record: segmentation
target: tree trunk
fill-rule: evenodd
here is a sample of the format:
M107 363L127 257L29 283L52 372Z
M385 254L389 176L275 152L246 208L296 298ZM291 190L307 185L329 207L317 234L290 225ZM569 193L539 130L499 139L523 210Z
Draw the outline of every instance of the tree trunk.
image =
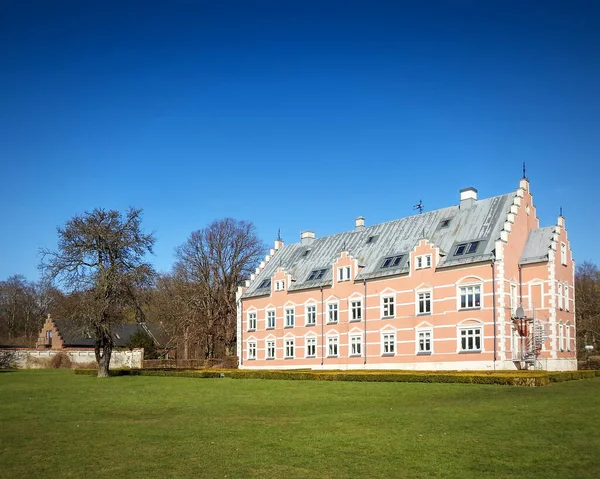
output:
M96 339L95 348L95 354L98 365L98 378L105 378L109 377L109 371L110 363L112 352L112 341L110 337L107 337L102 334Z

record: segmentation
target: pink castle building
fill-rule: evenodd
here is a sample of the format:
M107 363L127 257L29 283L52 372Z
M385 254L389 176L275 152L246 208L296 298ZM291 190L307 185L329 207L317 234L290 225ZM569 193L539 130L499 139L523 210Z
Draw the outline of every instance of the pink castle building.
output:
M514 370L521 369L576 370L576 356L574 303L574 264L563 216L559 216L555 226L540 227L528 180L523 177L517 190L500 196L478 200L477 190L469 187L460 191L460 204L368 227L357 217L354 230L321 238L309 231L302 232L300 243L285 245L279 240L238 294L237 328L239 367L246 369L298 369Z

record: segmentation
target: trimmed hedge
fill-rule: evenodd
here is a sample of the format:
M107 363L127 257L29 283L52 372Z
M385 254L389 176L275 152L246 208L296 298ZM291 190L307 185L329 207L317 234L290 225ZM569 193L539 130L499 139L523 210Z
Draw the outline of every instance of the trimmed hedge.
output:
M500 371L496 372L476 371L372 371L321 371L299 370L181 370L167 369L163 370L153 369L118 369L109 371L111 376L163 376L202 378L261 379L270 380L311 380L334 381L385 382L463 383L474 384L490 384L534 387L547 385L551 383L579 379L587 379L600 376L600 371L593 370L560 372L534 371ZM75 374L96 375L98 370L75 370Z

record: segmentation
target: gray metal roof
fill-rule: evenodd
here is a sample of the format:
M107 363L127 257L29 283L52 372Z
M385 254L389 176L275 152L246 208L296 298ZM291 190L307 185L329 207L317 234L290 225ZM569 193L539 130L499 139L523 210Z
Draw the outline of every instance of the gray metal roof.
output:
M555 226L550 226L531 230L530 231L520 259L520 264L529 264L548 260L548 256L555 231Z
M291 275L294 282L288 287L290 291L332 285L334 264L344 249L363 266L355 281L399 274L407 272L409 255L420 239L427 239L439 248L443 256L437 268L483 261L493 258L493 250L516 193L478 200L469 208L449 207L379 224L365 228L314 239L310 245L295 244L287 245L278 250L253 281L242 297L250 297L270 294L270 289L258 289L258 285L265 279L271 278L280 266ZM455 257L453 253L457 244L480 241L476 254ZM405 255L397 267L381 269L381 263L387 256ZM327 268L325 275L318 281L306 281L312 270ZM441 221L450 219L447 227L441 228ZM366 242L371 235L376 239L370 243Z

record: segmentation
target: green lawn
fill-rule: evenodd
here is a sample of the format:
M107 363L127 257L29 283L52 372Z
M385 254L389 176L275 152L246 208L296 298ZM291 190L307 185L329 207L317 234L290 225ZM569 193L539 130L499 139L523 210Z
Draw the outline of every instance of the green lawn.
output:
M0 477L13 478L149 477L166 478L195 477L223 478L266 477L517 477L600 477L600 378L567 382L540 388L450 384L202 379L147 377L117 377L103 380L74 374L70 371L0 372Z

